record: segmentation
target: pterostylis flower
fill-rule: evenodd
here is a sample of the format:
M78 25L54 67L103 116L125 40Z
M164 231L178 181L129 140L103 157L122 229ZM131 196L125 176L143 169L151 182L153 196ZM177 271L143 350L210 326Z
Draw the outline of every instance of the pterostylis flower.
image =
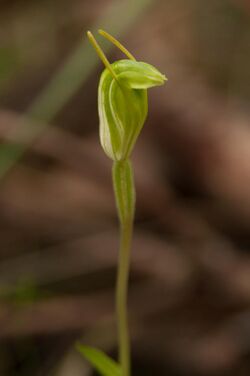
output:
M147 89L156 86L162 85L165 81L166 77L150 64L136 61L132 54L108 33L102 30L98 32L116 45L129 59L119 60L110 64L91 33L88 33L89 38L105 66L105 68L100 79L98 91L98 108L100 125L99 126L101 144L106 154L114 161L120 161L129 158L137 138L144 124L147 115L148 109Z
M100 79L98 90L98 104L100 141L105 152L113 161L113 183L116 200L116 204L120 221L120 245L116 292L116 307L118 334L119 362L118 364L98 350L84 346L80 346L80 350L84 355L103 376L131 376L130 355L130 346L127 311L127 295L131 242L133 230L135 199L135 193L132 166L129 160L133 148L147 116L148 106L147 89L164 84L166 77L150 64L136 61L132 54L112 36L103 30L99 30L99 33L115 45L126 55L127 59L119 60L111 64L90 31L87 34L90 41L96 50L105 67Z

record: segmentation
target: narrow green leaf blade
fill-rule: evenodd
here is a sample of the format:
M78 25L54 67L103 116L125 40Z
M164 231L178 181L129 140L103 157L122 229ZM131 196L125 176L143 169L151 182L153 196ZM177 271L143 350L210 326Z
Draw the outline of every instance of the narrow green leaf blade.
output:
M120 365L101 351L95 348L87 346L84 346L80 344L77 344L77 348L80 353L84 356L86 360L88 360L95 369L103 376L120 376L122 375Z

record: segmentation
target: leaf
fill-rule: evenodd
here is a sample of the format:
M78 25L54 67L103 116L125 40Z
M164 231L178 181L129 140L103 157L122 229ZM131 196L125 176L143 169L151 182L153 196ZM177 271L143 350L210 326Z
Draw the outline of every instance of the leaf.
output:
M77 349L91 364L102 376L120 376L122 375L120 365L113 360L113 359L109 357L103 352L95 348L78 344L77 345Z

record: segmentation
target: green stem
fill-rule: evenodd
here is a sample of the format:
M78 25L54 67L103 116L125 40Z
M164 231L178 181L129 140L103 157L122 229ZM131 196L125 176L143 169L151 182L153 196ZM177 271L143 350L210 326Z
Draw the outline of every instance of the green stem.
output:
M119 255L119 259L117 279L116 294L116 305L117 317L118 329L119 351L119 360L121 365L122 371L122 376L130 376L130 343L128 323L127 301L128 279L129 274L130 254L130 247L132 231L132 227L129 223L128 226L124 225L121 225L121 235Z
M119 352L119 359L122 371L122 376L130 376L130 344L128 324L127 299L131 246L131 242L133 230L133 226L135 202L135 195L132 168L129 161L125 160L126 161L114 162L113 169L113 182L118 212L120 220L120 245L116 292L116 308L118 332Z

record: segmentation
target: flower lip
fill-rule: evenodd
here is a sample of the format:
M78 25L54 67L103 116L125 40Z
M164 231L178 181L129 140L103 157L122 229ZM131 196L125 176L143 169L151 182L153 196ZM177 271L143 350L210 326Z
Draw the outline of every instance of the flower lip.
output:
M156 74L152 76L150 75L147 76L147 78L151 79L154 83L159 85L163 85L168 79L164 74L162 74L159 72L156 76Z

